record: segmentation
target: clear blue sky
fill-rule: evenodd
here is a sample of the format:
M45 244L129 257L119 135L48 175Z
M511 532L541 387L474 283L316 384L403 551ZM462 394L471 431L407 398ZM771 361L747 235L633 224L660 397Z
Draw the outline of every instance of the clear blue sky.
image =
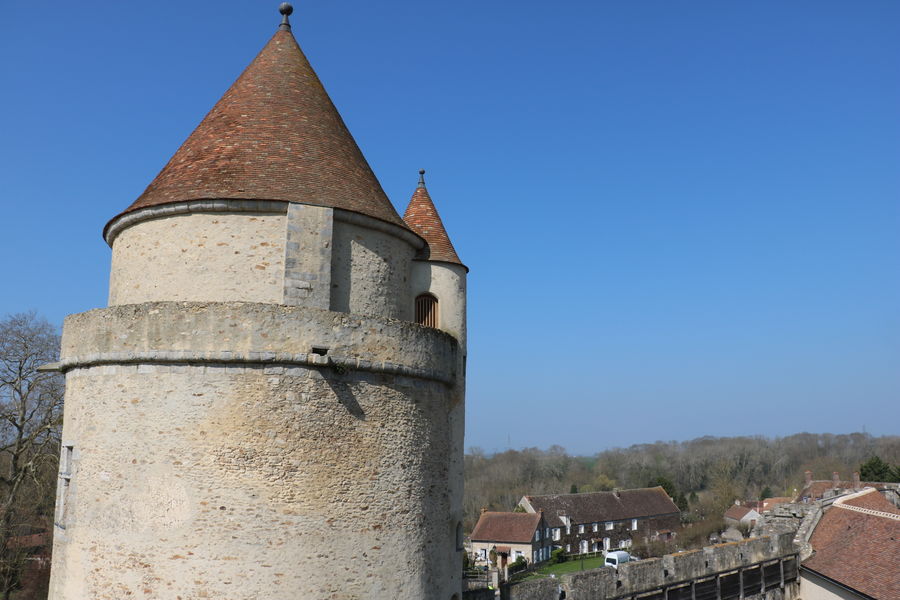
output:
M505 2L297 2L293 29L394 204L403 211L421 166L460 256L470 267L470 340L467 445L492 449L559 444L579 454L634 443L717 435L868 431L875 434L900 433L900 3L892 1L702 2L639 1ZM52 320L105 304L110 253L99 233L105 222L133 201L276 29L278 1L222 2L5 2L0 9L0 198L2 208L0 315L33 308Z

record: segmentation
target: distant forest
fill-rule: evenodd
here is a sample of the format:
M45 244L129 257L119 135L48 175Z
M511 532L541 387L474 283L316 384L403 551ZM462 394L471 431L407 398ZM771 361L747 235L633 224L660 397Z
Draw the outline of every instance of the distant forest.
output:
M465 527L470 532L482 508L505 511L513 509L523 495L599 491L663 485L686 511L685 521L700 520L716 516L736 499L755 500L763 496L791 496L802 487L806 470L812 471L814 479L830 479L835 470L846 480L866 461L876 456L891 465L900 465L900 436L875 437L862 433L844 435L799 433L788 437L771 439L762 437L699 438L683 442L659 442L607 450L592 456L571 456L559 445L545 450L530 448L487 455L481 448L470 448L465 457Z

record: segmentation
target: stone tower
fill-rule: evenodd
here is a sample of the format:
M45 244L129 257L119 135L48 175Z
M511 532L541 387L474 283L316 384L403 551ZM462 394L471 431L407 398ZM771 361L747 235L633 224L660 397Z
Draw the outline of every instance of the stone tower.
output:
M66 375L66 405L50 593L51 600L150 599L454 599L460 592L466 305L466 268L457 257L421 177L403 220L398 216L292 35L286 3L280 28L137 200L105 226L104 237L113 250L108 307L66 318L59 367Z

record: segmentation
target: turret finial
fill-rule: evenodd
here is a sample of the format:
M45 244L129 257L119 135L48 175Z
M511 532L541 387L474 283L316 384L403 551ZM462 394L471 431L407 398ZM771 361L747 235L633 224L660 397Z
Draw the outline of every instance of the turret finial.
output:
M419 188L423 188L425 187L425 183L424 179L425 169L420 169L419 171L419 175L420 175L417 187Z
M279 7L279 11L283 16L282 22L279 27L279 30L290 31L291 27L289 20L289 15L291 15L293 11L293 8L291 4L287 2L283 2Z

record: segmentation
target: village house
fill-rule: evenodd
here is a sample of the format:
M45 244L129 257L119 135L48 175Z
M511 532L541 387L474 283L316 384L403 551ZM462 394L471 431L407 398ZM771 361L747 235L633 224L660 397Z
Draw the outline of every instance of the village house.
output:
M503 512L483 511L470 537L476 564L489 562L491 551L497 552L497 566L501 568L521 557L530 563L537 563L549 559L552 546L547 525L541 513Z
M554 547L564 549L567 554L580 554L618 549L627 549L637 542L672 539L680 522L680 511L662 487L601 492L532 496L524 496L518 504L528 513L543 512L548 534Z
M865 489L859 492L838 498L826 509L816 525L809 540L813 554L802 562L800 569L800 590L804 599L815 600L895 600L900 597L900 569L897 564L900 553L900 511L880 493L874 489Z
M752 528L760 519L760 513L749 505L743 505L737 500L724 514L724 520L727 525L736 527L741 525Z

